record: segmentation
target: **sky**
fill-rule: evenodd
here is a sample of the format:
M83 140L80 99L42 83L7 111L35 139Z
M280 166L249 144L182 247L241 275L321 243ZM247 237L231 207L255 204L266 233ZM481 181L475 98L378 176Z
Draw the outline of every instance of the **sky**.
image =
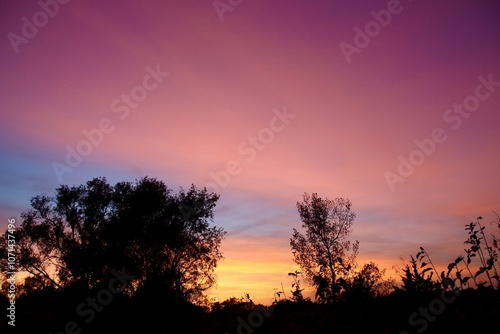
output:
M356 218L350 240L360 240L359 264L371 261L386 269L388 277L398 277L395 269L423 246L439 267L447 264L463 253L464 225L483 215L487 224L495 218L493 211L500 212L499 176L500 110L500 4L494 0L392 1L312 0L195 0L145 1L115 0L96 2L74 0L0 1L0 190L1 229L11 217L21 224L20 213L30 209L30 198L43 193L51 195L60 184L79 185L95 177L105 176L110 183L135 180L147 175L163 180L174 191L194 185L220 194L214 221L228 232L221 248L225 258L217 268L218 282L210 296L220 301L249 293L254 302L271 303L275 287L289 293L293 280L286 274L300 268L293 262L289 243L293 228L302 226L296 205L304 193L315 193L324 198L350 198Z

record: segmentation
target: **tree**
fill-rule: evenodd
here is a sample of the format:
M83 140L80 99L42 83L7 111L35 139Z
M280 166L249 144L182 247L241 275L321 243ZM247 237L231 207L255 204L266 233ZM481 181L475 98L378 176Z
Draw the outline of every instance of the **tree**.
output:
M22 214L23 221L16 234L19 269L28 273L32 282L37 282L36 287L50 287L64 289L75 285L84 289L92 289L109 282L112 270L123 270L135 279L127 288L130 295L152 296L175 301L197 301L202 297L202 293L215 283L214 269L218 261L223 258L219 248L225 233L223 229L211 225L214 209L219 196L204 189L199 191L194 185L186 192L181 188L178 194L173 194L161 180L145 177L133 183L121 182L111 187L104 178L96 178L83 185L70 187L63 185L56 189L56 196L39 195L31 199L32 210Z
M385 269L380 270L376 264L372 262L364 264L361 270L354 275L349 281L348 286L344 294L344 299L351 300L353 299L357 301L376 298L382 296L388 295L393 289L395 283L394 279L383 280L383 276L385 275Z
M352 244L346 238L350 235L353 222L355 218L355 213L351 211L351 203L349 199L339 198L333 200L319 198L315 192L311 196L306 193L303 197L303 203L297 202L298 211L305 230L305 236L294 228L290 243L295 262L300 266L307 280L316 286L316 298L321 302L331 302L337 299L346 287L346 280L355 265L355 259L358 252L359 242Z

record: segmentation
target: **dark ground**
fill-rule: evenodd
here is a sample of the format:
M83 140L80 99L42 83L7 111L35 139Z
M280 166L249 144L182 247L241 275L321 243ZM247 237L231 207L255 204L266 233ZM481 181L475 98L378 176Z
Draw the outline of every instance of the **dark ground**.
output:
M99 312L95 312L95 317L87 324L91 314L76 311L78 305L86 301L87 296L70 296L57 292L38 292L16 302L16 327L8 326L4 318L0 324L0 332L5 333L99 334L152 333L199 333L216 334L285 333L289 334L326 333L418 333L497 333L499 328L500 310L500 294L498 290L484 288L476 290L463 290L455 299L452 291L443 296L439 293L425 296L411 296L401 293L370 300L323 305L307 302L299 303L287 301L268 307L264 307L247 303L234 303L230 305L216 307L210 312L203 308L187 304L170 304L165 302L149 303L137 300L131 300L122 295L116 295L114 299ZM2 300L2 309L6 310L8 305L6 300ZM408 320L413 314L412 323Z

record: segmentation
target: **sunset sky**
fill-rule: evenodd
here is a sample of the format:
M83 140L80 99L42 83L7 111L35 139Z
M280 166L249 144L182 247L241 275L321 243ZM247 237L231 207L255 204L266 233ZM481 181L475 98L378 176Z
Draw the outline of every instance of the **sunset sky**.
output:
M302 225L296 207L304 192L330 198L349 197L357 214L351 239L360 241L359 264L374 261L392 277L398 276L392 268L424 246L438 265L445 265L463 253L464 226L481 214L488 224L500 210L500 19L500 3L496 0L427 0L377 1L327 0L225 0L113 1L45 0L0 2L0 150L0 201L2 230L12 216L20 224L20 213L30 208L30 197L44 193L52 195L59 184L78 185L102 175L111 183L135 180L147 175L163 180L174 191L194 185L220 193L214 221L228 232L221 248L225 258L217 267L218 287L211 293L220 300L249 293L253 300L270 304L274 288L291 289L292 280L286 274L296 269L289 244L292 230Z

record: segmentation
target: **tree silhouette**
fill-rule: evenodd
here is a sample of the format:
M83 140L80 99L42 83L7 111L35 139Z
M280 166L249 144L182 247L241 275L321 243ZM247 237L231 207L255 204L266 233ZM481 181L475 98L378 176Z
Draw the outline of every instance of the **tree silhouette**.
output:
M69 187L64 185L57 188L55 198L44 195L37 196L31 199L32 210L22 214L23 222L16 232L19 269L30 274L30 280L37 283L36 287L52 287L60 290L74 285L84 289L91 289L109 281L111 269L124 270L135 278L128 291L132 295L161 298L176 301L199 301L203 292L215 283L214 269L222 256L219 248L225 233L223 229L210 225L218 195L192 187L186 192L181 188L178 194L173 194L161 180L145 177L133 183L121 182L111 187L104 178L95 178L84 185ZM186 206L190 208L189 215L184 214Z
M322 199L315 192L311 195L303 194L303 203L297 202L297 207L306 233L305 236L294 228L290 243L295 261L301 268L306 278L316 286L316 299L322 302L330 302L336 300L346 287L348 276L354 267L359 245L358 240L352 245L346 238L350 235L355 213L351 211L351 203L349 199L338 198L334 200Z
M366 300L388 295L393 289L395 282L392 278L387 280L383 279L385 273L385 269L381 270L378 267L375 263L371 262L370 263L364 264L360 271L355 273L348 283L348 287L343 296L345 300Z

